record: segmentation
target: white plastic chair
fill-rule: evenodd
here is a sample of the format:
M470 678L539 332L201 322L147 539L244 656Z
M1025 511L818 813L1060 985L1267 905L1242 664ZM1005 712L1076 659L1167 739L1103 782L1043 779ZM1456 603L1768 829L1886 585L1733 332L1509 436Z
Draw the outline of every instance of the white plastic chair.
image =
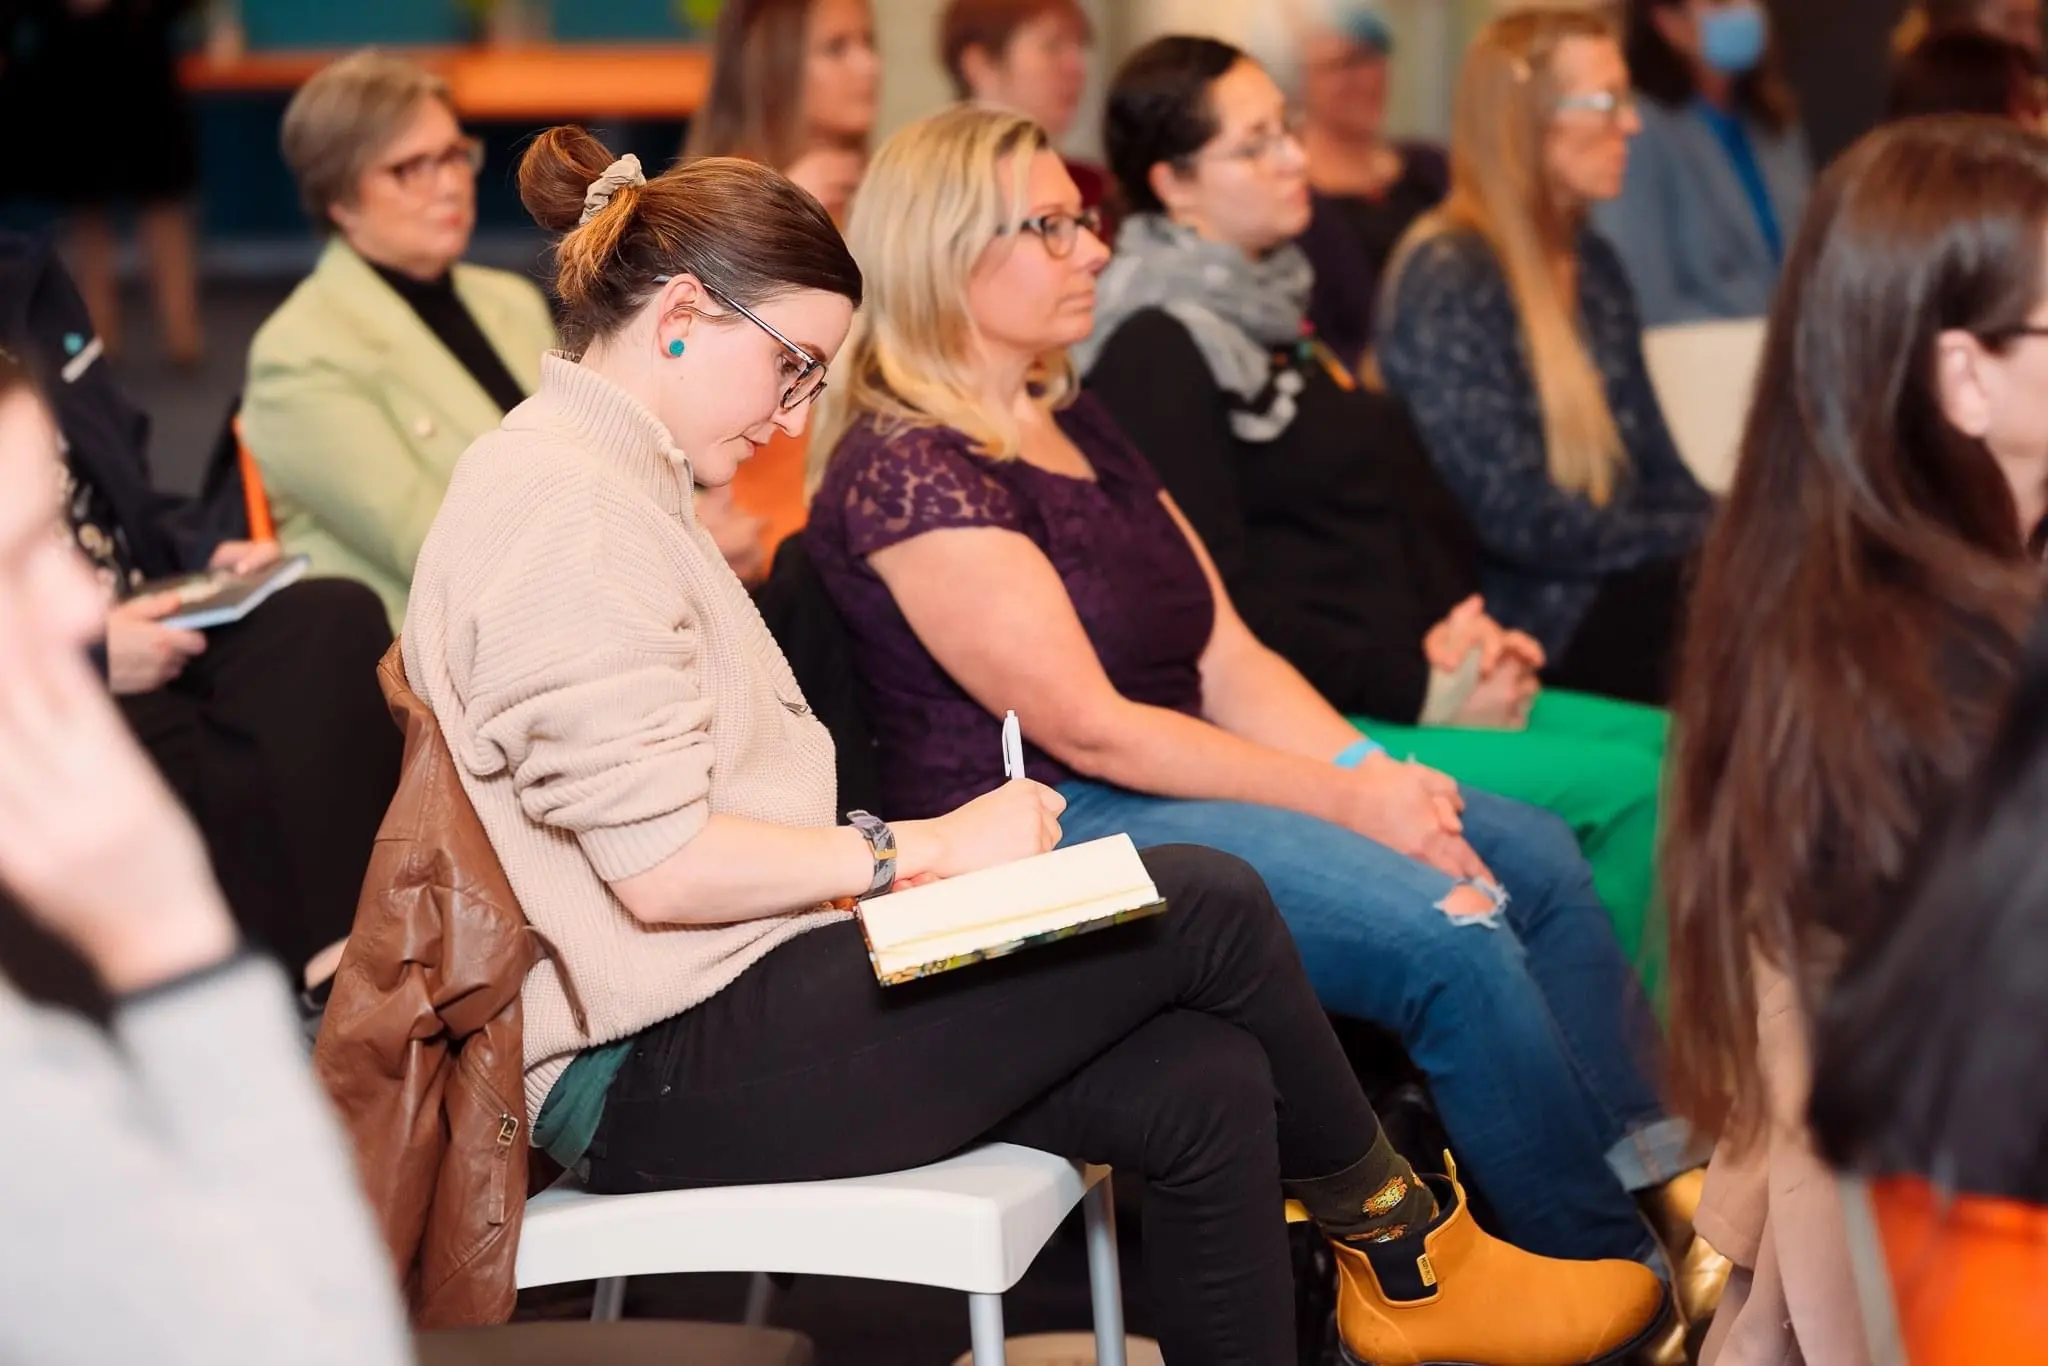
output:
M528 1200L517 1256L516 1282L523 1287L596 1279L593 1319L618 1319L628 1276L744 1271L844 1276L948 1288L968 1295L974 1366L1005 1366L1002 1295L1019 1281L1076 1203L1083 1204L1099 1366L1125 1366L1124 1333L1110 1172L1011 1144L992 1144L916 1170L847 1180L596 1196L565 1180ZM751 1323L766 1316L765 1280L757 1276L747 1315Z
M1644 349L1654 388L1683 459L1705 489L1722 494L1731 486L1768 325L1760 318L1677 325L1647 330Z

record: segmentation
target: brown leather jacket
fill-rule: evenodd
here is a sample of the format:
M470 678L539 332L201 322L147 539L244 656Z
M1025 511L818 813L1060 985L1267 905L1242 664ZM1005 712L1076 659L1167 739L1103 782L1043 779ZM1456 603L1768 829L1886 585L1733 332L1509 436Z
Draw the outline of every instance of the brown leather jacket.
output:
M526 1191L529 1150L523 1091L521 985L544 946L527 924L461 782L433 714L406 682L400 644L394 643L380 665L379 680L405 741L400 785L380 831L315 1052L315 1065L352 1137L366 1194L379 1217L417 1325L424 1328L504 1322L513 1310L515 1257Z

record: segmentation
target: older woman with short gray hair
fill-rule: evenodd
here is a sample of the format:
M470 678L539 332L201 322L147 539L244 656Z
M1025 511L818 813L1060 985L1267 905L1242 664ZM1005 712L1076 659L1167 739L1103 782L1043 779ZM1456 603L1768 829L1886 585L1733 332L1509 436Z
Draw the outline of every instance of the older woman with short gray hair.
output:
M475 224L475 177L482 163L481 145L461 128L444 81L411 61L366 49L331 64L302 86L286 112L281 145L313 224L329 239L314 270L260 330L252 347L243 410L244 436L262 474L281 538L289 550L312 556L314 572L360 579L379 592L395 631L402 622L415 558L461 452L537 387L541 355L556 343L549 306L534 284L520 276L463 263Z

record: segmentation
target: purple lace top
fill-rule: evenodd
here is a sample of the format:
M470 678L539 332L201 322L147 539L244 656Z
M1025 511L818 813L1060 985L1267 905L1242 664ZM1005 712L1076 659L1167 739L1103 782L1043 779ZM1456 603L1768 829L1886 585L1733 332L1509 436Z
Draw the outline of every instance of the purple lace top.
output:
M1028 537L1056 568L1110 681L1129 700L1196 714L1202 701L1198 663L1214 627L1214 602L1198 561L1160 499L1161 483L1100 405L1085 396L1058 415L1059 426L1095 468L1096 480L1065 477L1019 460L1000 462L983 457L953 428L917 428L884 435L865 423L841 439L812 505L805 540L826 588L845 621L878 747L887 817L906 820L941 815L1001 783L1000 725L929 656L865 557L892 545L941 528L991 527ZM1027 742L1027 772L1036 780L1056 785L1074 775ZM1030 698L1015 703L1029 730ZM1019 619L1005 627L1028 633L1031 623Z

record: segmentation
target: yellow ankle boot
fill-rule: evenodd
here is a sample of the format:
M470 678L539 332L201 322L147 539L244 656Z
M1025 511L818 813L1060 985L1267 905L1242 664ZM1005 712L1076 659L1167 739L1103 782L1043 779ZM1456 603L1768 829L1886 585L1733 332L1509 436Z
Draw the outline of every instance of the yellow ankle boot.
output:
M1438 1214L1428 1224L1387 1242L1335 1242L1339 1279L1338 1328L1347 1361L1354 1366L1450 1366L1455 1362L1492 1366L1617 1366L1654 1339L1670 1315L1666 1290L1649 1268L1630 1261L1565 1261L1540 1257L1490 1237L1472 1220L1453 1164L1449 1178L1422 1177L1438 1200Z

